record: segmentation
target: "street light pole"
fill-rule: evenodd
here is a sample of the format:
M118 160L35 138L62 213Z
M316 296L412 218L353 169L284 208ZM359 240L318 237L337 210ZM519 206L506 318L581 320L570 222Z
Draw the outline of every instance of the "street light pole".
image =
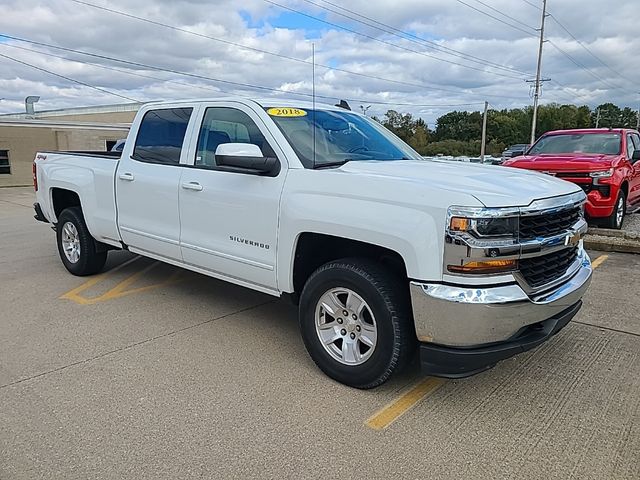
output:
M530 144L534 144L535 140L537 117L538 104L541 84L541 70L544 36L544 31L546 16L547 16L546 11L547 0L543 0L543 4L541 21L539 45L536 76L534 88L534 95L533 114Z

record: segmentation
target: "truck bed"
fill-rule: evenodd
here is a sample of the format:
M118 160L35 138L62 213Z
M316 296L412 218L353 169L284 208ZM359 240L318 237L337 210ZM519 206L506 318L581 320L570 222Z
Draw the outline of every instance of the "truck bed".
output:
M57 220L56 213L52 205L54 193L57 189L70 191L76 193L81 200L83 211L93 213L85 216L85 220L91 234L96 240L113 245L119 245L120 237L116 222L115 177L121 152L71 152L43 151L37 153L35 161L37 165L39 187L36 196L46 218L54 224Z

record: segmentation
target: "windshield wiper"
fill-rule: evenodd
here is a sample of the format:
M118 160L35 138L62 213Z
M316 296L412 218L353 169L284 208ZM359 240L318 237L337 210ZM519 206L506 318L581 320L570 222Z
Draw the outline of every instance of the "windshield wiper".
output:
M341 166L352 160L353 159L344 159L344 160L332 162L325 162L317 164L315 164L313 168L316 169L324 168L337 167Z

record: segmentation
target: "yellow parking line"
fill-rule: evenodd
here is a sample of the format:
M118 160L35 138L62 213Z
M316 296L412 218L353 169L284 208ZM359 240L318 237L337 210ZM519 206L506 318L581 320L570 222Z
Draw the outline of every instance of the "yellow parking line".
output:
M445 383L443 379L432 377L428 377L417 384L410 390L371 416L365 423L365 425L375 430L382 430L386 428L408 411L428 395L432 393Z
M94 277L81 285L62 295L60 298L70 300L82 305L91 305L96 303L123 297L129 295L148 291L176 283L182 280L180 278L181 270L174 271L167 279L159 283L142 287L126 290L132 285L153 268L162 262L155 262L121 281L108 291L99 296L90 298L84 297L81 293L102 281L118 270L140 258L136 257L128 261L109 271Z
M605 261L609 258L609 255L604 254L595 259L592 263L592 268L595 269L599 266Z
M119 270L141 258L139 257L135 257L106 272L94 276L82 284L59 297L61 299L69 299L77 302L78 303L85 303L86 299L79 294L92 287Z
M412 408L425 397L434 392L445 383L445 380L438 378L428 377L417 384L407 392L371 416L365 423L365 425L375 430L383 430ZM592 268L596 269L610 257L605 254L600 256L592 262Z

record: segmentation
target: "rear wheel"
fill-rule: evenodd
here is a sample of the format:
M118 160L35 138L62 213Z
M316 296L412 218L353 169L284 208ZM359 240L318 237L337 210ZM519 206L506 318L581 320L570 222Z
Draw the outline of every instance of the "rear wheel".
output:
M59 255L64 265L70 273L80 276L95 274L103 268L107 257L107 249L98 249L98 244L89 232L83 217L81 207L71 207L62 211L59 216L56 230Z
M375 262L365 259L343 259L327 263L314 272L308 280L301 295L299 317L301 333L307 350L318 367L331 378L350 386L363 389L372 388L385 382L394 372L402 369L409 362L415 346L415 335L412 325L408 295L403 280Z
M612 213L606 220L606 224L607 228L616 229L621 229L626 211L626 197L623 191L619 191L616 201L614 209Z

